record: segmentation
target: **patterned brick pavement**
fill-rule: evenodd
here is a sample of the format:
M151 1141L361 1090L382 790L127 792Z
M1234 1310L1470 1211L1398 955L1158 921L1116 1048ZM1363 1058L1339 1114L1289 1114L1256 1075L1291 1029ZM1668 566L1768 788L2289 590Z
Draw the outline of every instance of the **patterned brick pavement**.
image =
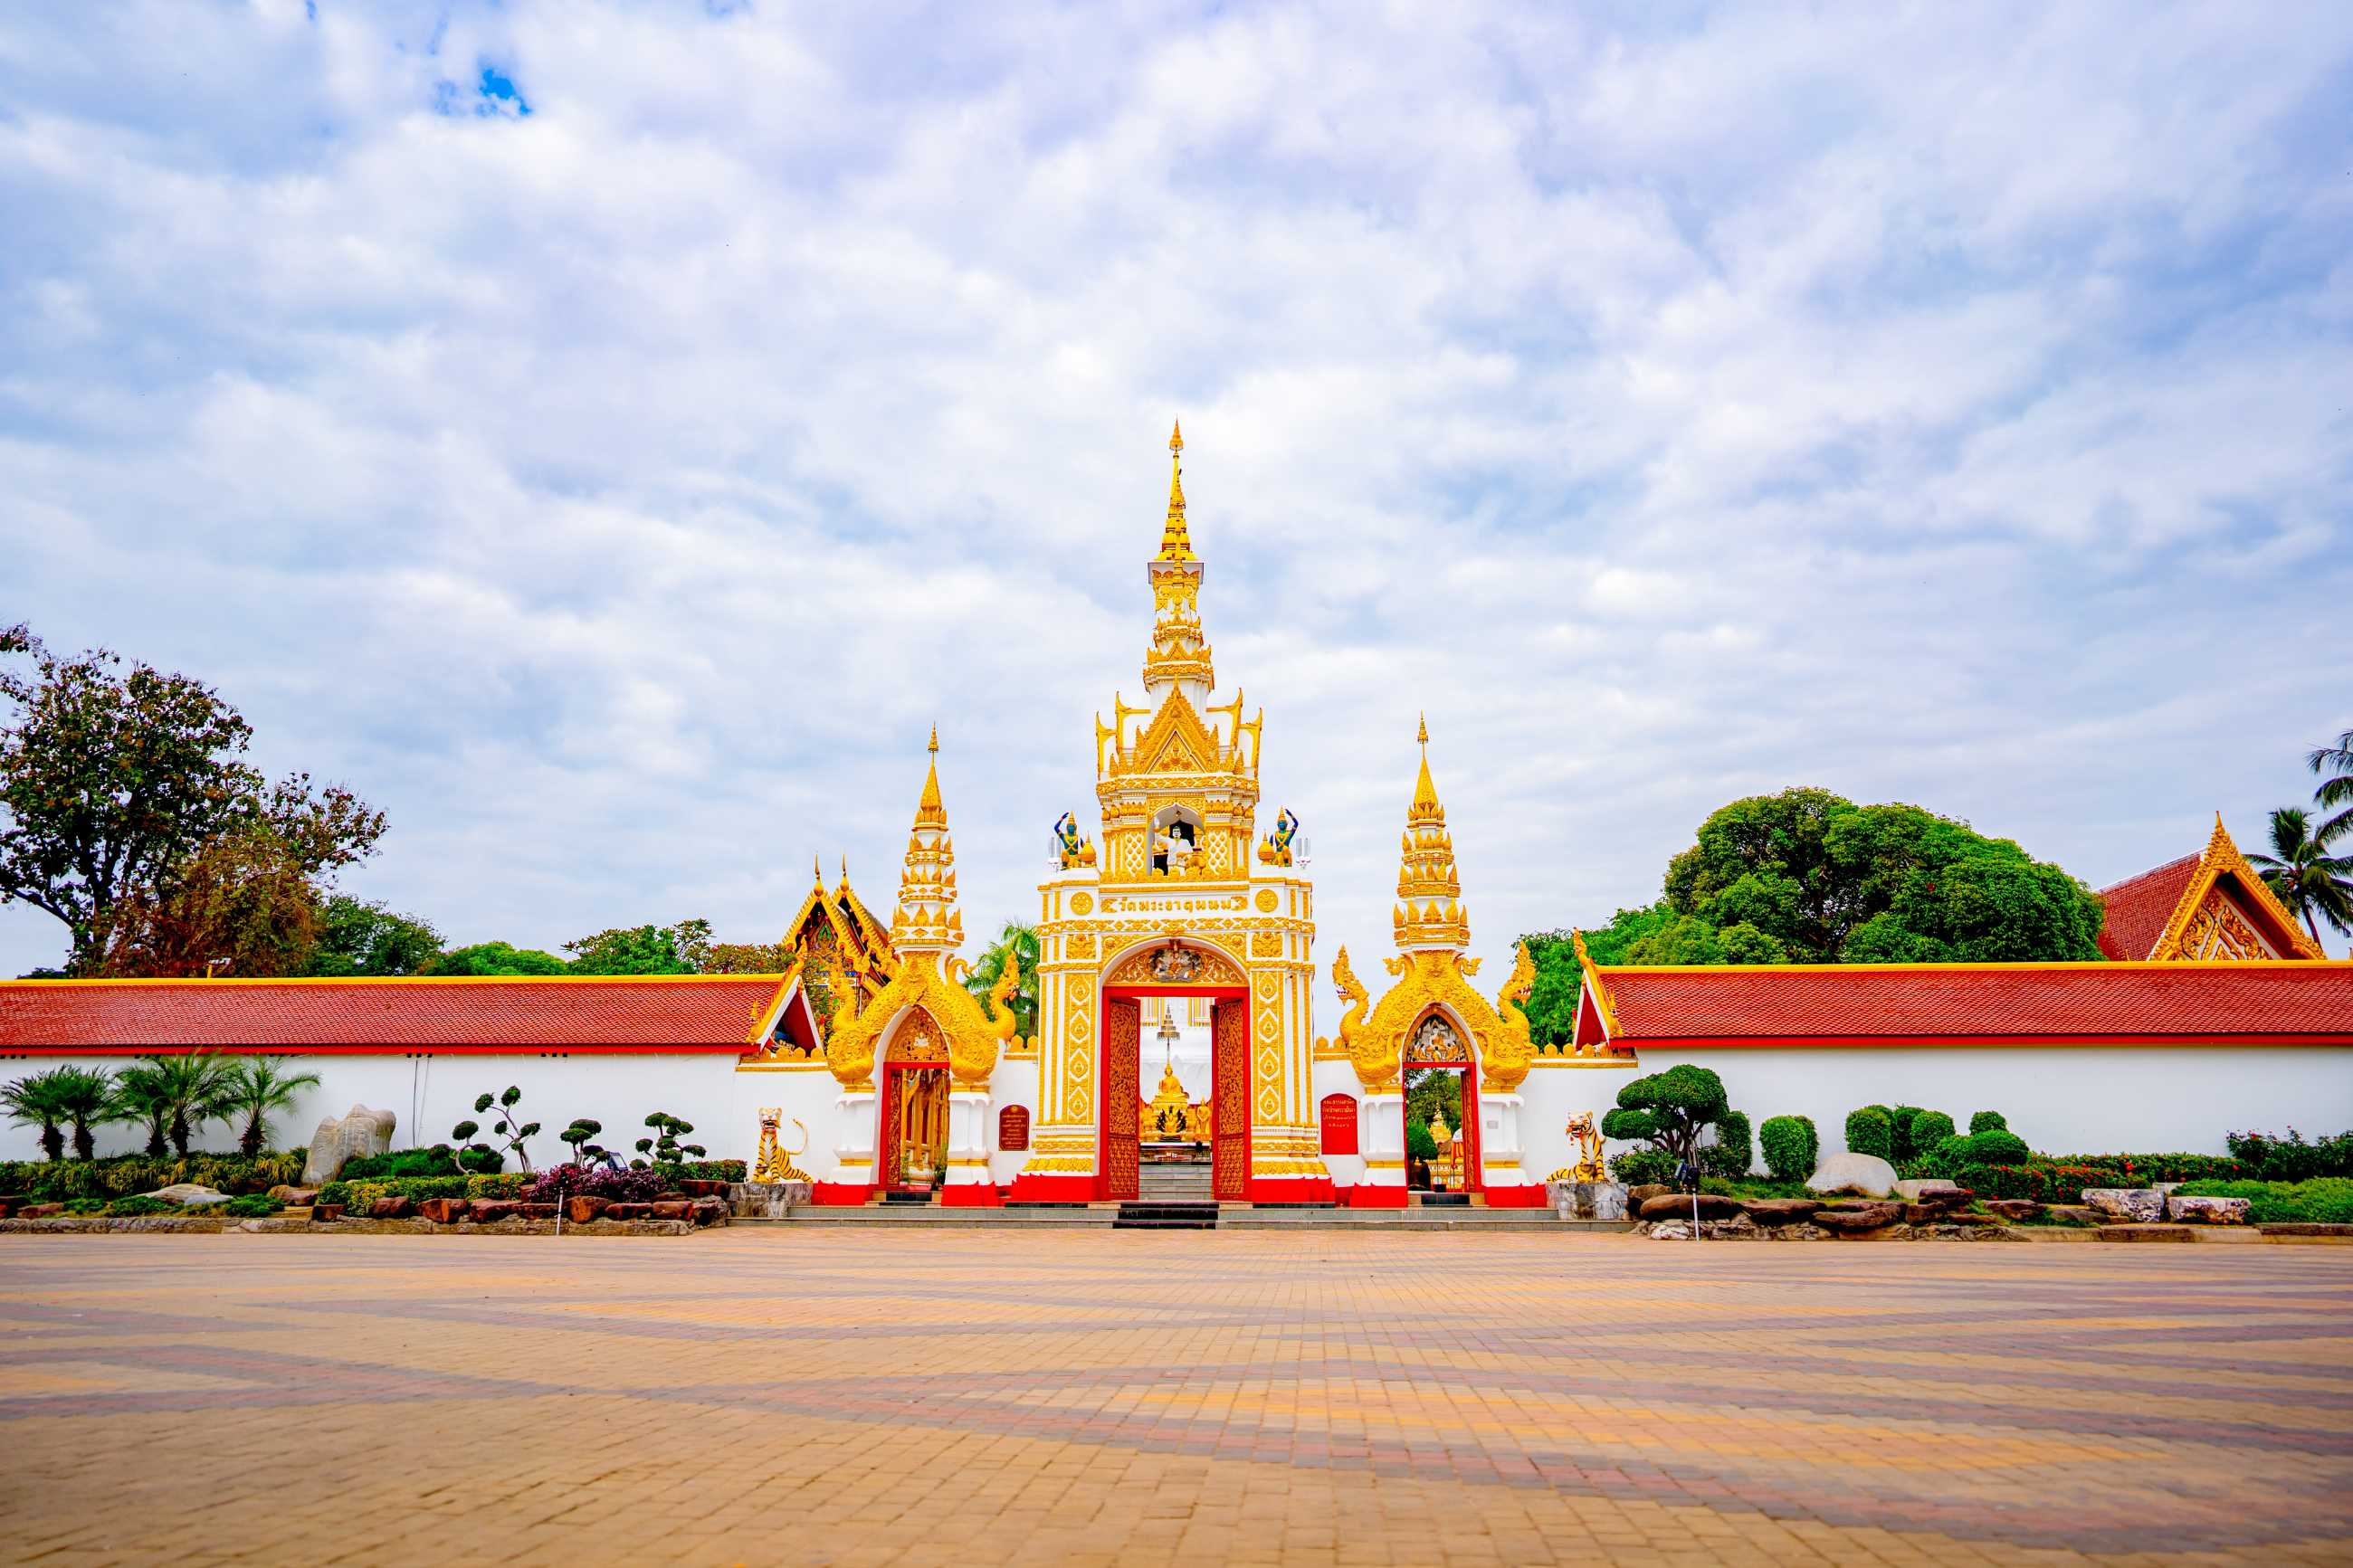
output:
M2353 1248L1681 1245L1550 1236L753 1230L671 1241L353 1237L0 1237L0 1558L14 1562L999 1563L1965 1563L2353 1562Z

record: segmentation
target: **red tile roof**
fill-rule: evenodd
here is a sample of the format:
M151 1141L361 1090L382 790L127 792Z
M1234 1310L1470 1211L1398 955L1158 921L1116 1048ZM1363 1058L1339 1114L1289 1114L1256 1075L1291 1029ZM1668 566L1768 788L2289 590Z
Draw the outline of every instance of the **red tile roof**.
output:
M2113 961L2141 961L2148 958L2163 934L2182 897L2201 868L2202 852L2183 857L2099 890L2105 908L2105 922L2096 941L2102 952Z
M610 1047L742 1051L777 996L779 978L665 976L644 978L381 980L47 982L0 983L0 1047L78 1047L100 1051L194 1046L293 1047L333 1052L436 1047L487 1049Z
M1601 967L1597 970L1614 1020L1610 1043L1633 1048L1677 1042L1759 1046L1798 1040L1850 1045L2092 1041L2353 1044L2353 962L2219 963L1687 967Z

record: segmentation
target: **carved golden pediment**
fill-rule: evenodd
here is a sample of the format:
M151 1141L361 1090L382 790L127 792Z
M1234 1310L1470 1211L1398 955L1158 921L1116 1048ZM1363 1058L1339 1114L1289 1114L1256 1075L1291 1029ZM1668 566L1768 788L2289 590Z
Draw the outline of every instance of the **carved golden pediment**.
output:
M1143 985L1164 984L1238 986L1245 984L1241 968L1221 952L1203 945L1175 941L1134 953L1119 963L1106 978L1106 984L1116 985Z

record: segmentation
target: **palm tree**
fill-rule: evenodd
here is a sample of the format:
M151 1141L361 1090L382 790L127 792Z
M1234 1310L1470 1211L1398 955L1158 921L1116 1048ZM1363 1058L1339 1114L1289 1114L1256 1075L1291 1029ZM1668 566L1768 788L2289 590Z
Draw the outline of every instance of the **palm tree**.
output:
M1041 950L1039 933L1035 925L1018 921L1008 921L966 974L966 985L977 998L986 995L1002 975L1008 953L1018 963L1019 973L1011 1003L1018 1032L1026 1039L1037 1034L1039 1000L1038 972Z
M147 1133L143 1152L150 1158L162 1158L167 1152L167 1129L172 1112L160 1075L154 1068L142 1062L122 1069L116 1075L111 1098L102 1114L104 1120L142 1126Z
M65 1136L60 1124L66 1118L59 1076L72 1069L59 1068L0 1085L0 1110L17 1123L40 1125L40 1142L47 1159L57 1163L64 1158Z
M2284 806L2271 814L2270 833L2273 853L2247 857L2268 886L2291 911L2304 918L2316 945L2320 939L2316 915L2341 934L2353 934L2353 856L2332 856L2327 853L2327 828L2313 833L2305 809ZM2353 819L2353 812L2347 812L2339 820Z
M146 1057L142 1061L154 1072L154 1093L165 1114L165 1125L175 1156L186 1159L193 1130L206 1122L226 1118L234 1107L227 1081L231 1069L228 1060L214 1050L198 1050L178 1055Z
M2326 808L2341 808L2321 826L2314 837L2318 844L2327 845L2353 829L2353 728L2341 732L2334 745L2316 748L2307 753L2306 763L2314 773L2327 776L2315 793L2315 805Z
M111 1072L69 1066L55 1069L49 1076L56 1083L58 1110L70 1126L75 1157L87 1161L95 1157L94 1124L109 1120L109 1110L114 1096L114 1078Z
M300 1090L317 1087L321 1081L316 1072L290 1072L287 1058L249 1055L232 1064L224 1077L223 1112L246 1121L239 1140L241 1152L249 1159L260 1154L269 1136L268 1118L271 1113L290 1109Z

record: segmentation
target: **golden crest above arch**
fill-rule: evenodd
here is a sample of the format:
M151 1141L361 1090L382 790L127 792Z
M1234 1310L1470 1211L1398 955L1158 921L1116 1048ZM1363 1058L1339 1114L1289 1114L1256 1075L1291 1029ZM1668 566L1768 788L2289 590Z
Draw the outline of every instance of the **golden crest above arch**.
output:
M1121 952L1103 966L1099 979L1104 986L1241 986L1247 984L1247 968L1240 957L1217 942L1191 931L1148 938Z

